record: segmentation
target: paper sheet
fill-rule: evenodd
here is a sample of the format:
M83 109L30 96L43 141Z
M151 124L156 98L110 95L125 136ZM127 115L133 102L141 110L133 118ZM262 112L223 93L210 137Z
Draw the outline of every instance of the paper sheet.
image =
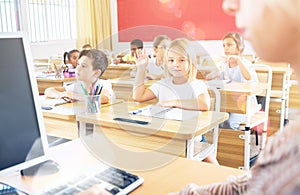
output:
M154 117L167 119L172 120L186 120L195 117L199 115L201 111L183 110L185 109L175 108L171 108L163 107L155 105L151 105L140 109L132 111L129 113L132 114L137 115Z

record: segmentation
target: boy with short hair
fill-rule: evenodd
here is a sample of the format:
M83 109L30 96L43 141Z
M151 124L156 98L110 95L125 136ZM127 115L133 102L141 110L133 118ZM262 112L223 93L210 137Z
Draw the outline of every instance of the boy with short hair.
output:
M70 85L63 87L50 87L45 90L45 95L50 98L68 98L71 100L77 99L78 100L84 100L84 93L83 88L88 92L92 94L95 89L100 87L102 88L101 97L101 104L107 103L111 101L113 97L113 92L111 84L109 81L100 79L101 75L105 72L106 68L107 68L108 62L106 55L101 51L96 49L92 49L90 50L84 50L80 52L79 59L79 63L76 69L76 75L77 81Z

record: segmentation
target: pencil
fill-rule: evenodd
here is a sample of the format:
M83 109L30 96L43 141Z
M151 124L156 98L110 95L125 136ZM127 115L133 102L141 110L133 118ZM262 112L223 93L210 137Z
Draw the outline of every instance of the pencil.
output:
M103 84L100 89L98 94L96 95L100 95L102 91L103 87Z
M91 98L90 100L89 95L86 90L82 84L82 82L80 85L84 93L84 94L88 100L90 107L91 105L92 113L94 109L95 111L96 109L91 101Z

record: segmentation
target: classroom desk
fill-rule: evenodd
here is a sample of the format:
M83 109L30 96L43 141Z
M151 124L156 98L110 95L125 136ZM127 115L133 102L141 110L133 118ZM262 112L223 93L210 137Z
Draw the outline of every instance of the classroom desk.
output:
M275 133L278 129L282 130L284 125L284 124L288 122L289 95L290 87L291 87L290 82L290 77L293 71L287 66L270 66L272 70L272 79L271 94L271 98L269 116L270 123L268 125L269 133L271 134ZM204 79L207 74L213 71L217 71L216 66L200 66L197 76L200 79ZM261 70L257 69L257 73L265 72L265 70Z
M45 89L49 87L61 87L69 83L72 83L76 79L75 77L69 78L58 78L51 77L47 78L36 78L37 80L39 94L44 94Z
M252 96L261 94L263 91L267 89L267 85L262 83L251 83L229 82L225 82L221 80L213 80L207 82L208 86L217 88L220 93L221 100L220 105L220 110L223 112L228 112L246 114L246 124L249 124L251 116L256 112L257 112L256 107L253 107L251 103Z
M113 92L114 90L117 99L122 99L126 101L131 101L132 99L132 94L134 82L134 78L130 79L131 78L126 79L120 78L116 78L114 79L110 79L110 80L112 84ZM145 80L144 84L146 88L147 87L151 86L154 83L158 81L156 80Z
M119 78L126 79L130 79L130 75L131 71L135 68L135 65L125 64L120 64L118 65L109 65L101 77L103 79L114 79Z
M97 147L108 147L104 144L109 144L114 146L120 144L131 146L144 149L151 151L156 150L160 152L184 157L191 158L195 155L194 150L194 138L205 133L218 125L228 119L228 113L209 111L200 113L199 115L183 121L161 119L160 118L140 116L129 114L129 111L136 110L149 104L142 104L131 102L126 102L114 105L103 109L100 114L80 114L76 116L76 120L79 121L80 135L86 135L85 128L86 123L90 123L95 124L94 133L103 137L104 140L97 142L105 145ZM127 118L151 122L147 125L142 125L133 123L121 122L112 119L116 117Z
M84 104L82 103L77 102L73 103L69 103L53 107L53 109L51 110L43 110L43 116L46 130L47 134L55 137L59 137L73 140L74 139L78 138L78 127L76 119L76 114L74 113L83 113L84 111ZM111 104L101 104L101 109L113 105ZM115 100L113 104L115 104L123 102L122 100Z
M245 114L246 119L245 122L245 126L244 137L241 139L244 139L244 167L239 167L242 169L249 170L250 166L250 128L251 128L259 124L268 122L268 119L263 112L256 114L260 109L260 106L254 105L252 104L252 100L253 96L261 94L265 90L267 89L267 84L261 83L239 83L235 82L225 83L219 80L215 80L217 81L208 82L209 86L218 88L220 93L221 100L220 107L221 112L229 112L234 113ZM264 147L266 139L266 134L263 134L262 143Z
M72 140L78 138L78 128L75 115L74 109L79 110L84 110L84 106L82 102L82 104L76 103L69 103L57 106L56 106L51 110L43 110L43 116L47 135L50 135L55 137L59 137Z
M159 195L165 194L182 189L187 184L192 182L201 185L217 182L225 181L229 175L239 175L243 173L243 171L227 167L214 165L212 164L190 160L182 158L177 158L171 162L163 166L158 167L151 170L148 170L136 172L130 171L144 178L144 183L130 194L133 195L150 195L154 194ZM24 177L17 173L4 177L0 177L0 181L10 184L31 194L33 194L51 186L64 182L75 175L84 172L86 168L101 163L97 159L88 152L79 139L50 148L49 155L51 158L60 164L61 168L59 172L55 174L46 176Z

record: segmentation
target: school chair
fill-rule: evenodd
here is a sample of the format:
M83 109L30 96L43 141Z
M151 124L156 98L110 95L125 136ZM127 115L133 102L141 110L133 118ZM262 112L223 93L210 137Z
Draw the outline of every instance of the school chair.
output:
M210 131L205 134L207 136L206 138L207 142L200 142L198 138L202 138L202 136L199 136L194 139L194 155L191 159L197 160L201 161L211 154L217 155L218 138L219 132L219 125L217 125ZM210 87L208 89L210 97L211 102L211 106L210 110L219 112L220 110L220 96L219 92L216 88Z
M275 109L270 110L270 114L269 117L272 118L272 124L270 124L271 129L276 131L279 128L280 131L283 130L284 125L288 123L288 116L289 98L291 83L290 79L292 72L292 71L289 64L284 62L275 63L271 62L268 62L261 59L257 59L255 64L264 64L269 65L272 69L272 79L273 77L271 89L270 101L273 106L271 107ZM274 107L279 104L279 109Z
M249 170L250 166L250 160L256 156L255 154L250 155L251 148L251 135L250 129L253 129L259 125L262 125L260 145L260 149L263 149L265 145L267 137L268 120L270 99L271 88L272 78L272 69L268 65L258 64L254 64L253 67L256 71L259 79L259 83L266 84L266 89L259 95L265 97L265 111L260 110L261 106L257 106L255 113L240 126L240 130L222 129L219 136L219 141L218 154L217 158L221 165L229 166L245 170Z

